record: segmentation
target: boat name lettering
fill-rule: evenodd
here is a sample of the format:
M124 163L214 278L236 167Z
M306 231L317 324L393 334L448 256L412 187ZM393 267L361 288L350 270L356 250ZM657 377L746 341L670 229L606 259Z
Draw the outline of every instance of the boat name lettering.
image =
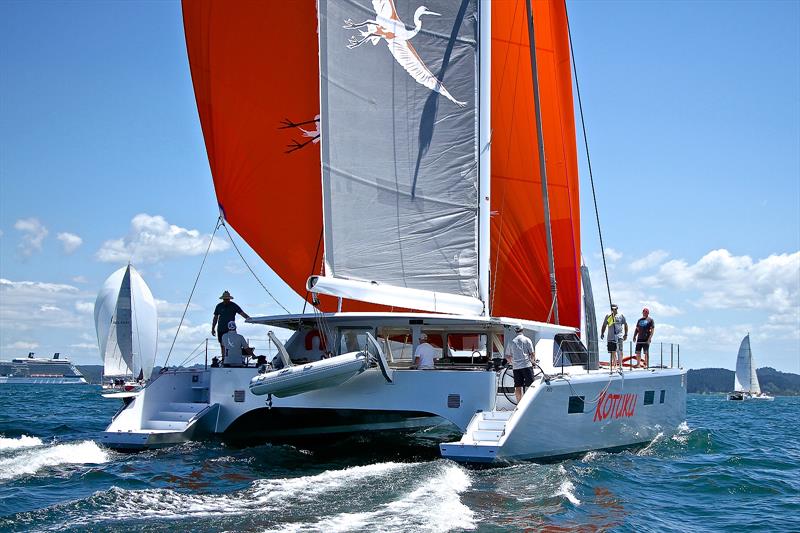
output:
M637 401L637 395L632 393L622 394L615 394L603 393L600 397L597 403L593 421L598 421L605 420L609 418L616 419L624 417L633 417Z

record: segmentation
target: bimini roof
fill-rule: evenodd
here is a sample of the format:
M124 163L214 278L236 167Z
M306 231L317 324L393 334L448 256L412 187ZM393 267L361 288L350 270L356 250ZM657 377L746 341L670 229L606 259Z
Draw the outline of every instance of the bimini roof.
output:
M539 331L545 331L554 333L573 333L577 331L575 328L539 322L500 317L471 316L419 313L381 313L359 312L345 312L341 313L326 313L321 316L331 325L338 326L408 326L417 325L431 327L457 328L461 330L469 330L482 331L487 329L500 328L522 324L526 330ZM317 327L320 315L306 314L287 314L270 316L252 317L245 322L295 330L304 327Z

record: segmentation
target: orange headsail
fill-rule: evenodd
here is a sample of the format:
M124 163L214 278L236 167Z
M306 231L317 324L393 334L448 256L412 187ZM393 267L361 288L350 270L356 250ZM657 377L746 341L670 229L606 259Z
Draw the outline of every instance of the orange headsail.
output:
M552 302L547 258L541 186L525 1L492 3L492 146L491 297L491 310L493 315L546 321ZM580 327L580 233L579 188L566 8L563 0L533 0L533 11L548 185L560 321L564 325Z

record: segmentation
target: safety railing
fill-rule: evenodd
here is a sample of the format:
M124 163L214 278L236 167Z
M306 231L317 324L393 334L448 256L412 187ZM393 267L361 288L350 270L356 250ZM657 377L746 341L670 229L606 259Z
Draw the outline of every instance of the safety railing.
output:
M643 348L638 356L635 352L635 342L629 341L623 345L622 370L628 370L660 368L681 368L680 353L680 345L676 343L650 343L648 355ZM610 369L612 365L615 369L619 366L616 358L616 354L612 355L607 351L598 353L599 361L584 349L571 349L570 342L563 342L556 346L554 357L554 367L561 368L562 374L568 366L577 365L585 367L589 370L598 368L603 369ZM600 349L606 348L604 344Z

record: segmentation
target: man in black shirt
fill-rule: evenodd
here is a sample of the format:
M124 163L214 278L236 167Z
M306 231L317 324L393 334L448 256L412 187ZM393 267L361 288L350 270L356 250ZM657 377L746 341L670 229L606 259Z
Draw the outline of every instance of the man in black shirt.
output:
M639 366L647 367L649 364L649 348L654 332L654 320L649 317L649 308L644 308L642 312L642 316L637 322L633 337L633 340L636 344L635 351ZM641 359L641 352L644 351L644 359Z
M221 338L228 330L228 323L235 320L236 313L240 315L246 319L251 318L237 304L231 301L233 298L227 289L220 298L223 301L216 306L212 322L212 328L211 332L212 336L216 335L220 344L222 354L224 358L225 350ZM214 331L219 322L219 328L217 332Z

